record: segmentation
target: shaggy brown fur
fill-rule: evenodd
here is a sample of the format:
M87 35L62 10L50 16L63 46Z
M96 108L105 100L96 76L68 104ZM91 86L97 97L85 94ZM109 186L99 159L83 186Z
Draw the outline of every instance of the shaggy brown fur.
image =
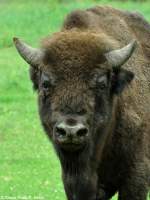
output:
M117 191L119 194L119 200L145 200L150 186L150 83L150 26L143 17L136 13L125 12L108 7L95 7L84 11L78 10L73 12L68 15L65 20L61 31L43 40L42 47L46 53L39 72L32 70L31 74L34 85L39 91L39 108L42 123L56 150L61 161L64 184L68 200L109 200ZM91 137L89 143L89 148L82 152L74 154L70 153L62 152L53 140L52 128L59 116L60 112L72 114L75 113L85 113L86 118L90 121L91 127ZM136 39L138 43L138 47L132 56L119 72L115 72L109 67L105 65L105 60L104 53L117 48L127 45L132 39ZM96 74L107 74L109 77L109 86L107 86L107 92L99 90L92 77ZM50 79L52 87L43 92L40 80L43 69ZM107 119L101 124L100 119L103 114ZM136 74L134 80L130 83L133 78L132 73ZM129 86L124 90L126 83Z

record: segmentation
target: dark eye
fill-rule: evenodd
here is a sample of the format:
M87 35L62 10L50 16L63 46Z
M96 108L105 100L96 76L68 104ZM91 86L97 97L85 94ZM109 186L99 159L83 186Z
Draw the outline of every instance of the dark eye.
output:
M46 90L50 88L51 84L50 78L47 74L43 73L42 72L41 80L41 84L42 88Z
M100 76L102 77L98 77L97 80L97 85L99 89L104 90L107 86L107 77L105 76Z
M46 89L47 89L51 86L50 81L44 81L42 84L43 88Z
M105 83L101 83L98 85L99 89L104 90L106 88L106 84Z

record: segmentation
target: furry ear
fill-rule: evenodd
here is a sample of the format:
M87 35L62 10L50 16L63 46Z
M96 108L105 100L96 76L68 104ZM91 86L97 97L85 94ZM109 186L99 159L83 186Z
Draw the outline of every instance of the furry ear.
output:
M30 78L33 84L33 87L36 91L39 87L39 77L40 73L39 70L34 67L30 66L29 72L30 76Z
M120 94L128 84L131 84L129 83L133 80L134 76L134 73L130 71L123 69L119 68L121 69L115 70L114 69L112 80L112 92L115 94Z

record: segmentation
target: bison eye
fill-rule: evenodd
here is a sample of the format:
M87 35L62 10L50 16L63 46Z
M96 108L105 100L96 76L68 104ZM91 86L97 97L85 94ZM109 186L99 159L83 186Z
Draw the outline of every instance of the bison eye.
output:
M44 81L42 84L43 88L46 89L47 89L51 86L50 81Z
M101 76L99 77L98 77L96 81L97 83L97 87L102 90L104 90L107 86L107 76Z
M47 90L48 89L53 85L54 85L55 81L52 75L51 74L47 74L43 72L41 76L41 85L43 89Z

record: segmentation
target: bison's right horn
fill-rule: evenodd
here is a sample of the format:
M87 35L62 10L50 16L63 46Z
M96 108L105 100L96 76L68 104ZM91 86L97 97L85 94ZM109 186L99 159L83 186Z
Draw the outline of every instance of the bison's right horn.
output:
M16 48L21 56L26 62L34 67L39 65L40 64L43 57L43 51L39 49L33 48L23 42L19 39L17 38L13 38L14 43L16 47Z
M133 52L136 47L137 42L135 40L133 41L124 47L120 49L116 50L112 50L112 51L105 54L105 56L107 60L107 61L109 64L110 65L113 67L118 67L122 65L129 59Z

